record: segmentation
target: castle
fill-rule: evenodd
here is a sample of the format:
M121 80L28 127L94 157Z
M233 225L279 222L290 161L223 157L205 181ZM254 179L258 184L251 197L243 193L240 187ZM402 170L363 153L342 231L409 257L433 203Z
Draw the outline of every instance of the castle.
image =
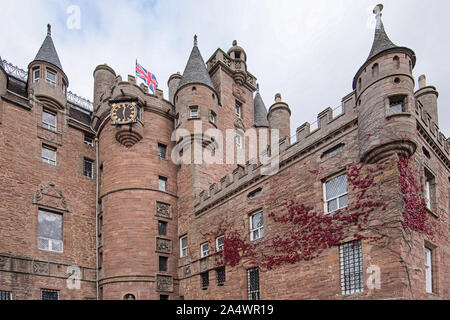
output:
M93 73L93 103L68 91L69 83L52 40L50 27L41 47L26 72L0 58L0 299L7 299L445 299L450 299L449 229L450 221L450 142L439 129L436 87L426 84L425 76L419 77L419 89L415 91L414 68L417 56L411 49L395 45L386 34L381 18L382 4L374 9L377 21L373 46L367 59L355 74L352 91L342 99L342 113L335 115L330 107L318 114L316 130L304 122L291 137L289 105L278 94L268 110L259 93L255 76L247 70L247 53L235 41L228 51L217 49L205 64L196 39L183 74L175 73L168 80L168 101L159 88L153 95L131 75L125 81L107 64L97 66ZM192 161L192 150L211 155L223 154L233 160L256 144L257 154L276 161L276 170L266 175L267 164L246 155L244 163ZM211 132L223 132L233 129L231 150L216 137ZM175 154L187 161L172 161ZM257 140L252 141L249 132L255 133Z

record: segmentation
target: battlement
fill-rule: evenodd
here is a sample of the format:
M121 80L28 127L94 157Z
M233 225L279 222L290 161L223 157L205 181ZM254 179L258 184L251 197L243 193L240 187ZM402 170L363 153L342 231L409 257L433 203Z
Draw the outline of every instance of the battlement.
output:
M287 164L300 157L309 154L319 147L331 142L338 136L356 126L357 122L357 115L355 105L355 92L353 92L342 99L342 113L334 117L332 108L327 108L318 114L317 119L317 128L311 132L311 124L307 122L298 127L295 136L291 137L286 137L279 140L279 158L276 159L277 155L272 153L271 149L264 151L263 155L271 155L271 160L278 161L280 169ZM267 177L264 173L270 166L270 160L266 166L257 161L248 161L245 166L238 165L233 171L231 175L224 176L220 181L220 186L216 183L209 186L208 190L202 190L194 202L195 210L195 214L198 215L234 194L258 181ZM296 137L296 142L292 141L294 137Z

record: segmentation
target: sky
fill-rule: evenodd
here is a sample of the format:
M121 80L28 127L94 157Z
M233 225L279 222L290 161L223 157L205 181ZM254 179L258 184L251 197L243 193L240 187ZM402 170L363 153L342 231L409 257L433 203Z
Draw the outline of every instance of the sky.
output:
M167 80L175 72L183 72L193 44L193 35L198 34L198 46L206 62L218 47L227 52L235 39L246 51L248 69L258 80L261 95L268 109L273 102L275 94L279 92L292 109L291 124L292 133L305 122L315 123L318 113L329 107L339 107L342 98L352 91L352 79L369 54L374 37L375 19L372 10L378 2L369 0L317 0L313 1L261 0L191 0L187 1L163 0L72 0L0 0L1 15L0 24L1 35L0 56L23 69L33 60L46 35L47 23L52 24L52 37L64 70L69 79L69 90L93 101L93 71L97 65L106 63L126 80L128 74L134 75L135 59L148 70L155 74L167 100L168 95ZM387 34L396 45L409 47L416 52L417 63L413 73L416 81L421 74L427 75L427 84L435 86L439 92L438 100L440 128L446 137L450 137L450 66L448 59L450 50L448 13L450 9L450 0L384 0L383 21Z

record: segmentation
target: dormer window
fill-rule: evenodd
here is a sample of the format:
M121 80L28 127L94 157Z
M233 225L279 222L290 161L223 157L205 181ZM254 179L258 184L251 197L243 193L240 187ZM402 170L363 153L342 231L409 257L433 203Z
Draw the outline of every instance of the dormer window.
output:
M56 73L48 69L46 71L46 82L51 85L54 86L56 86Z
M33 81L34 83L38 81L40 78L40 68L36 68L34 69L33 70Z

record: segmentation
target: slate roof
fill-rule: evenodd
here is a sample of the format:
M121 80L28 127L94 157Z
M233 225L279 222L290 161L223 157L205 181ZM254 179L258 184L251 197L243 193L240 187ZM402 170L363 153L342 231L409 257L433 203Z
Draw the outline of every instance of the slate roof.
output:
M267 118L267 110L265 105L259 92L257 92L254 99L254 125L257 127L268 127L269 125Z
M179 84L178 89L188 84L192 84L197 83L203 84L209 87L215 91L215 89L210 77L203 59L197 45L194 45L188 61L186 66L181 80Z
M386 50L394 48L398 48L389 38L386 33L384 27L383 23L380 18L377 22L377 26L376 27L374 40L371 51L367 60L369 60L378 54Z
M35 61L42 61L47 62L57 67L61 70L63 70L62 66L61 64L57 53L53 42L51 37L50 28L49 30L46 37L39 50L34 60Z

